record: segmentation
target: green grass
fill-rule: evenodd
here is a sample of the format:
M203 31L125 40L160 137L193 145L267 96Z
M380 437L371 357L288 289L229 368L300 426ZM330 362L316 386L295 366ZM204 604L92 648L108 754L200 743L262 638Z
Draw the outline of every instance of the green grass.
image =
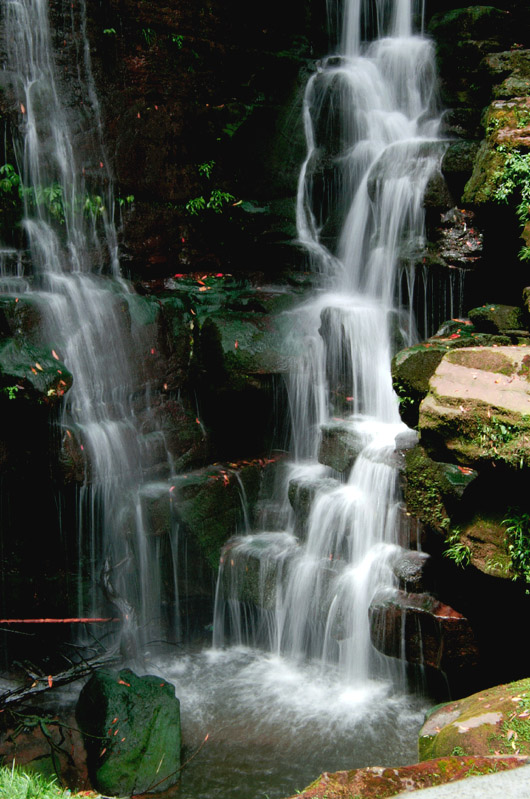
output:
M37 774L26 773L19 768L7 767L0 767L0 799L75 799L76 794L57 786L54 781ZM92 799L97 799L98 794L94 793Z

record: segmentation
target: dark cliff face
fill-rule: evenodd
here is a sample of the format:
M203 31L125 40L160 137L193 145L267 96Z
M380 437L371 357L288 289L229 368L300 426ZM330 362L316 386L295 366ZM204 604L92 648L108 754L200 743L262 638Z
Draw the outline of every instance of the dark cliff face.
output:
M278 253L292 237L297 173L304 154L300 109L304 72L318 40L322 39L324 4L310 5L299 0L287 6L275 2L254 6L236 0L226 3L213 2L168 4L134 0L113 0L107 3L90 0L88 32L104 114L107 142L121 199L134 196L134 202L123 202L124 265L133 276L151 280L190 270L256 271L277 269Z

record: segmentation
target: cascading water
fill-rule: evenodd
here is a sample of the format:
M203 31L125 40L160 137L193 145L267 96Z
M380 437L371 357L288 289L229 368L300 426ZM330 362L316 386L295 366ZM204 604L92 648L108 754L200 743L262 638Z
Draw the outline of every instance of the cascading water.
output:
M193 767L184 771L180 799L282 797L307 783L321 770L414 761L422 707L390 688L389 663L372 648L368 615L373 598L392 590L399 497L392 458L396 435L402 430L388 367L394 343L412 339L410 316L396 306L397 275L422 247L422 193L437 160L433 56L429 42L411 33L411 2L346 0L340 47L321 63L307 86L304 112L308 149L300 176L297 205L299 238L323 287L291 320L304 334L304 355L288 381L294 462L279 494L276 516L286 522L281 532L250 533L233 540L223 555L214 637L217 648L159 661L160 672L175 683L181 701L184 740L193 751L210 732L210 740ZM5 72L21 114L22 136L17 156L26 201L25 228L35 275L26 276L15 253L0 251L3 285L30 293L42 309L47 336L75 378L66 397L60 427L67 447L83 453L86 477L78 501L84 616L95 606L102 563L107 562L110 588L128 607L138 608L144 636L158 634L162 605L168 601L159 571L162 563L169 584L174 573L159 540L145 535L145 503L170 488L164 480L151 482L144 424L149 408L149 386L135 355L148 346L133 323L143 309L120 275L112 213L113 205L87 45L79 49L76 70L65 75L76 91L65 92L52 52L47 0L3 0ZM347 481L317 462L322 425L333 425L336 414L360 453ZM314 497L303 532L295 528L287 497L289 485ZM83 35L84 2L72 9L72 26ZM162 433L148 428L149 440L164 450ZM249 609L252 602L263 609L257 619ZM244 647L220 648L231 641ZM170 585L173 606L178 591ZM232 611L227 625L225 603Z
M248 574L250 558L260 563L255 579L260 585L258 624L247 620L247 630L236 630L236 639L255 643L295 659L309 657L338 666L342 678L358 686L393 672L394 684L402 670L376 650L371 641L370 605L393 592L396 583L391 566L400 552L398 471L393 461L397 437L408 429L401 423L390 374L390 359L396 348L412 343L414 335L409 312L397 306L400 270L412 269L424 247L423 198L428 181L438 167L444 145L437 138L439 122L436 112L433 47L429 39L413 34L411 0L376 2L345 0L340 50L322 61L308 83L303 107L308 153L300 175L297 203L299 240L306 249L313 269L321 275L322 288L293 321L306 331L307 351L289 382L295 462L288 476L292 488L313 486L313 498L304 535L299 541L286 533L252 535L229 544L220 577L232 609L241 590L241 563ZM334 475L316 461L322 425L330 426L340 416L340 430L355 442L357 457L345 482L328 479ZM216 644L226 643L223 610L218 608ZM236 627L233 610L229 627Z
M149 385L140 361L150 345L136 322L143 312L139 299L121 277L113 212L112 184L102 141L100 115L91 72L84 2L71 7L69 26L64 33L64 46L76 51L76 60L58 69L52 44L48 0L7 0L3 3L4 75L20 114L20 139L14 143L24 205L24 226L33 273L22 287L20 275L15 289L12 277L4 281L7 290L28 291L43 313L44 339L52 345L73 375L73 385L65 398L60 427L64 448L83 464L84 482L78 496L79 616L99 615L108 600L120 604L124 616L137 612L141 640L160 636L162 597L161 563L167 562L167 553L161 556L159 541L149 541L142 519L142 495L156 490L168 492L169 487L146 484L153 436L162 436L146 424L149 408ZM107 597L106 603L101 591L103 563ZM165 475L169 474L169 463L165 458Z

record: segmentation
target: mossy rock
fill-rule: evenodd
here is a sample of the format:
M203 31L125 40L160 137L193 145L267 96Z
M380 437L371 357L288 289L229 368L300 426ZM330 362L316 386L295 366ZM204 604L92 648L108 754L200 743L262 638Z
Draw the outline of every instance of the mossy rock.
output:
M495 82L493 93L495 98L508 98L523 97L530 94L530 50L520 49L515 49L507 51L488 55L484 60L484 65Z
M416 764L389 768L375 766L323 774L304 790L293 795L288 799L388 799L394 796L413 796L413 791L438 786L473 776L485 775L517 768L525 763L520 758L507 756L502 758L465 756L453 756L440 758Z
M274 612L276 607L278 582L279 576L286 565L291 553L295 553L297 546L297 539L288 533L261 533L254 535L231 539L223 549L221 559L223 564L222 581L225 597L234 599L258 609Z
M138 794L151 790L164 791L178 780L180 772L181 731L180 724L180 704L173 686L158 676L147 675L139 677L128 668L119 671L101 670L93 675L81 692L76 709L76 717L84 739L89 775L93 786L103 793L115 796Z
M241 467L216 465L184 475L179 475L172 479L171 494L174 501L173 508L177 519L195 539L203 556L213 571L217 571L222 547L241 527L243 520L243 499L241 486L244 486L244 498L248 504L247 511L251 513L253 505L256 501L260 482L261 464L250 464Z
M460 542L468 548L470 564L485 574L502 579L514 579L514 574L511 568L511 560L508 550L506 536L506 525L502 523L502 518L498 516L488 515L480 510L468 521L462 525L460 538Z
M500 177L506 162L506 154L498 151L489 141L482 141L474 162L473 172L464 189L462 199L464 203L480 205L493 202L495 193L499 185Z
M512 331L522 330L524 326L523 312L520 307L493 303L485 303L484 305L470 310L468 315L478 332L491 333L506 333Z
M429 31L437 38L449 36L458 36L459 41L472 40L487 40L492 37L499 37L499 27L503 28L506 23L506 13L496 7L488 5L470 5L434 15L429 25Z
M448 147L442 160L441 168L444 175L448 175L472 172L477 154L479 149L479 143L475 141L465 141L459 141L451 142Z
M479 334L469 319L453 319L445 322L435 336L431 337L424 342L399 351L394 357L391 364L393 387L399 398L401 418L410 426L416 426L418 421L419 405L429 390L429 382L445 354L450 350L489 344L511 344L510 337L493 337L489 334Z
M404 497L408 511L425 525L444 534L450 529L452 518L467 488L477 478L477 471L470 469L463 469L454 464L434 461L420 445L405 453L405 480Z
M22 339L27 343L33 343L42 338L41 333L43 314L40 301L37 295L29 295L23 294L19 297L5 296L0 298L0 338L14 337L18 339Z
M419 759L423 761L454 754L456 749L461 755L475 755L480 756L514 754L530 755L530 677L519 681L494 687L457 701L445 704L434 709L429 715L420 731L419 740Z
M496 100L490 104L485 112L483 119L486 135L481 144L474 163L473 172L464 189L462 202L480 205L497 202L495 196L497 189L501 187L503 173L510 150L528 150L530 146L530 97L522 96L504 100Z
M447 353L446 357L448 362L460 365L470 369L476 369L497 374L501 374L509 376L514 374L516 370L514 362L501 352L495 349L487 348L482 349L463 349Z
M73 378L71 374L63 363L54 357L51 350L22 343L14 339L7 339L0 343L0 387L6 390L13 398L24 397L51 402L62 396L71 387Z
M307 528L307 524L313 505L315 499L320 492L328 492L340 487L340 482L333 478L304 478L302 477L289 480L288 496L289 501L294 513L295 519L295 532L299 537L304 537Z

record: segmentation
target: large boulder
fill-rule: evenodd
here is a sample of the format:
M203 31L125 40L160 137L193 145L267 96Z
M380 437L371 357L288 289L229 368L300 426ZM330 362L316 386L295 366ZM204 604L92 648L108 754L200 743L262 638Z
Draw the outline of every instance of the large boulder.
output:
M164 791L178 780L180 769L181 731L180 724L180 704L171 685L159 677L150 675L139 677L127 668L119 671L101 670L96 672L81 691L76 710L76 717L85 742L89 776L94 787L103 793L115 796L138 794L153 790Z
M505 346L462 349L445 354L429 381L429 392L420 405L419 426L423 440L462 466L471 467L490 462L503 464L516 469L530 465L530 385L528 381L528 371L530 360L530 346Z
M463 779L469 776L476 776L516 768L527 763L527 758L511 757L496 758L490 757L475 757L449 756L422 763L398 767L381 767L375 766L331 773L324 773L303 791L298 793L289 799L346 799L350 797L358 799L385 799L411 791L437 786Z
M420 732L419 743L419 752L420 760L429 760L433 758L446 756L457 752L462 755L470 754L479 756L496 755L530 755L530 677L519 681L493 687L457 701L438 706L428 716Z

